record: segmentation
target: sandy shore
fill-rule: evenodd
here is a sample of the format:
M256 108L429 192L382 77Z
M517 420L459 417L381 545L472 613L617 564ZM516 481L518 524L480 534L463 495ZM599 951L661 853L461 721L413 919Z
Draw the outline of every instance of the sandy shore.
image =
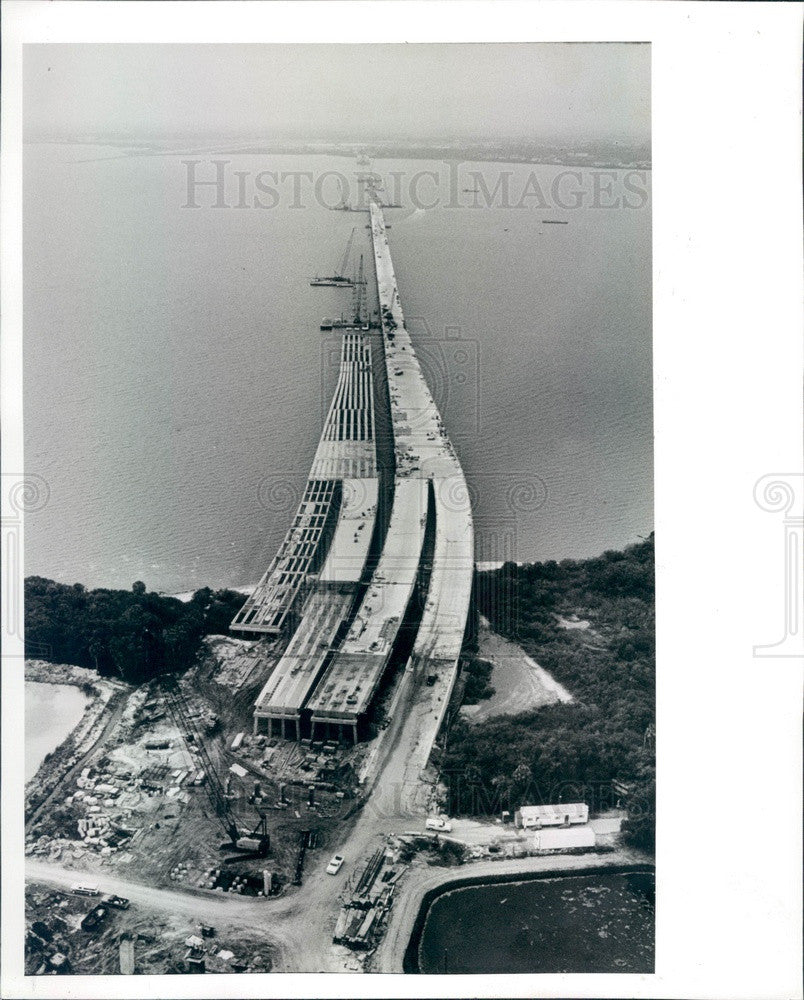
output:
M248 596L250 596L256 587L256 583L250 585L232 586L225 589ZM195 591L186 592L164 595L172 597L184 603L188 603L194 595Z

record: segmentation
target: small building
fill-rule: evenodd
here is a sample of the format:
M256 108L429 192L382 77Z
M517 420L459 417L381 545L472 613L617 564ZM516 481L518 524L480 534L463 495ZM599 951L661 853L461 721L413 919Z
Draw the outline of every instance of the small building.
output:
M61 952L56 952L47 960L47 964L58 974L62 974L68 972L70 968L69 958Z
M515 826L524 829L538 829L549 826L565 826L585 824L588 822L589 808L585 803L560 803L556 804L522 806L515 814Z
M595 834L590 826L574 826L568 827L549 828L536 831L533 836L533 846L536 851L553 850L567 850L575 848L595 847Z

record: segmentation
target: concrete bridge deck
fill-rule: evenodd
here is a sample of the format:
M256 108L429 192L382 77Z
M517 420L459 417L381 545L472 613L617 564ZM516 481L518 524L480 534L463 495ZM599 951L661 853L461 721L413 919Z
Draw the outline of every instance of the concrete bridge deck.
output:
M333 534L337 537L344 518L358 516L351 501L343 511L341 501L343 480L355 481L346 491L350 496L376 493L376 453L374 437L374 402L370 346L361 331L347 330L343 332L338 380L305 491L291 526L277 554L255 589L230 625L234 630L279 635L285 628L291 614L303 597L310 576L318 573L325 561ZM360 539L371 536L373 520L361 529ZM357 487L356 481L374 480L375 486ZM370 502L361 508L365 521L372 506ZM359 559L359 545L352 554ZM344 548L339 540L339 553Z
M301 713L313 687L318 679L336 641L337 634L349 616L354 599L353 592L338 593L318 590L311 593L305 606L301 622L282 657L257 698L254 714L254 733L258 732L261 720L265 720L270 735L274 720L280 722L280 735L285 735L285 722L292 722L297 740L300 736Z
M359 329L344 330L340 374L308 484L336 484L326 503L338 505L337 520L329 513L315 552L297 551L297 536L292 534L256 591L233 626L258 631L282 622L304 587L308 587L301 623L255 706L255 727L261 719L293 720L298 734L301 712L309 712L312 723L350 724L356 738L358 721L366 715L396 648L406 655L397 642L414 594L425 550L432 559L426 600L407 667L416 677L426 672L431 683L418 685L422 717L427 716L410 763L415 770L425 765L452 692L467 623L473 578L474 546L471 506L460 462L449 439L406 328L381 207L371 203L371 227L394 447L395 475L391 516L380 557L356 611L353 606L362 585L378 503L374 402L370 347ZM279 559L291 561L295 591L291 591ZM314 503L313 516L327 513Z
M327 528L332 526L340 503L341 490L338 481L314 478L309 480L291 526L270 566L231 624L231 629L258 633L277 634L281 632L307 578L326 543Z
M425 764L451 694L467 622L473 577L474 547L471 507L463 472L421 368L405 323L381 207L371 204L371 225L394 439L396 474L392 515L381 558L348 636L317 686L309 703L313 722L356 722L367 711L386 667L412 592L422 551L427 510L428 481L432 481L435 507L435 548L426 604L411 658L420 670L435 671L437 691L433 693L435 724L423 750Z
M432 479L435 503L435 548L427 598L411 658L410 668L437 679L431 686L421 686L415 709L422 719L420 737L410 760L411 773L424 768L445 713L455 681L470 607L474 564L474 536L471 506L464 474L425 379L405 323L381 208L374 202L370 206L373 245L384 336L385 357L393 424L398 474Z
M391 518L381 557L350 629L340 649L314 691L309 703L312 723L355 723L367 711L391 656L394 644L414 590L424 541L428 493L426 480L407 480L396 482Z

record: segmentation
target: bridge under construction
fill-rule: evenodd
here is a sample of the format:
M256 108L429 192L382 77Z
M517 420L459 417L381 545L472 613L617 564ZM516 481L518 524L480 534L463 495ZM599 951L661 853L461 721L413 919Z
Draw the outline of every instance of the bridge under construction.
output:
M357 741L391 665L410 673L413 683L438 683L431 736L435 738L457 675L470 607L474 560L472 513L463 472L423 373L404 319L381 205L372 196L369 209L378 303L379 337L373 338L359 308L353 324L343 325L338 380L305 490L289 529L272 563L233 621L232 628L243 633L287 638L287 645L256 700L253 727L297 738L335 732ZM392 429L392 471L384 485L378 469L376 429L381 416ZM390 506L390 518L378 517L384 493ZM382 374L387 393L374 392Z

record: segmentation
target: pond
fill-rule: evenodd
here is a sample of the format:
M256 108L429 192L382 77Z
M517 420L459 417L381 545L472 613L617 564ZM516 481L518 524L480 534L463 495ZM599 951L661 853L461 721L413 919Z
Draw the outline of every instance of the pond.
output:
M55 684L25 681L25 760L24 773L26 782L34 776L46 755L58 747L75 727L82 717L89 700L88 696L79 688L71 685Z
M418 971L425 973L652 973L654 968L654 875L652 871L599 872L465 887L446 892L431 902L418 943Z

